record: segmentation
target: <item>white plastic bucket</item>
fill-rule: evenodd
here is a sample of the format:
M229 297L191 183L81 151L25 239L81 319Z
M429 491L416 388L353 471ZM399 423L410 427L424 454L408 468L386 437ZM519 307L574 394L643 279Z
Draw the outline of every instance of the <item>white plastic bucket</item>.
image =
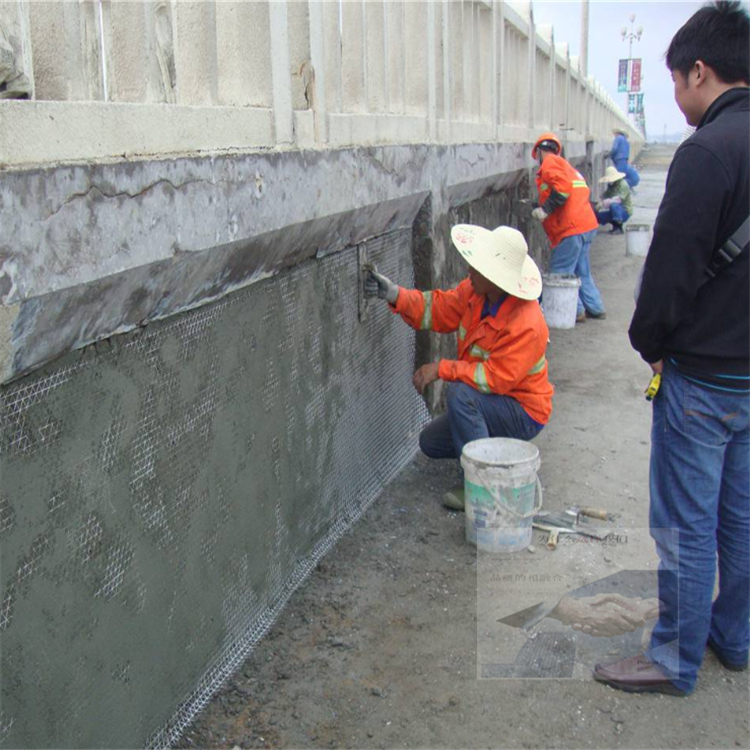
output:
M649 224L626 224L625 228L626 246L626 256L633 257L646 257L649 248L651 236Z
M525 549L531 542L533 517L542 506L542 489L536 473L541 463L538 448L527 441L505 438L488 438L469 442L464 447L461 458L465 479L466 539L480 550L495 553L510 553Z
M569 329L574 327L576 322L580 281L575 275L567 274L545 274L543 278L543 301L542 305L545 319L549 328L560 329Z

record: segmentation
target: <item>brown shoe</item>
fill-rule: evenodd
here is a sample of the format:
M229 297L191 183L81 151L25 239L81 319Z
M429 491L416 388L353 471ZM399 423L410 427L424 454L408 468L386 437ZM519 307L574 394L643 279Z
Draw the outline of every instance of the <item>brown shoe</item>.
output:
M685 696L686 692L678 688L667 678L659 667L653 663L643 654L642 654L607 665L597 664L593 674L595 679L617 689L629 692L657 692L679 696Z

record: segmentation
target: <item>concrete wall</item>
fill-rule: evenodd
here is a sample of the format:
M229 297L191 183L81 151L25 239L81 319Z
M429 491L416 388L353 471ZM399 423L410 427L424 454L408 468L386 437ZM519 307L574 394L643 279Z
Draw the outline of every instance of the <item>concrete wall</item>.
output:
M34 83L34 101L4 103L0 113L0 164L11 167L32 164L235 151L272 147L321 148L400 143L459 143L483 141L531 141L538 130L563 129L571 140L609 138L612 125L629 126L618 108L594 80L584 78L565 44L556 43L552 27L535 28L532 4L466 0L420 1L325 0L198 0L125 2L22 0L0 3L0 19Z
M450 285L466 273L448 239L455 221L519 226L543 265L547 248L525 202L534 195L530 143L549 127L563 134L567 155L591 180L603 171L602 156L622 115L593 80L585 80L552 29L535 29L532 7L493 2L21 2L0 3L0 19L35 85L32 101L0 101L0 550L1 746L114 747L167 744L253 645L309 569L413 453L427 409L410 385L415 366L453 351L451 338L412 333L380 305L359 306L359 262L367 254L397 280L423 288ZM428 407L439 406L440 389L433 390Z

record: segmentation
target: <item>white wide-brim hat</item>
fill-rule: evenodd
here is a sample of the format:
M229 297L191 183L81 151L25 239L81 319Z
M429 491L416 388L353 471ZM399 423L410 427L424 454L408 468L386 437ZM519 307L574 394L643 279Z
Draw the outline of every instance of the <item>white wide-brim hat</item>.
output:
M617 126L611 130L615 133L619 133L626 136L628 135L628 133L626 129L622 127L617 127Z
M604 175L599 181L599 183L610 183L615 182L626 177L626 174L619 171L616 167L612 166L608 166L605 171Z
M514 228L502 226L492 231L480 226L465 224L454 225L451 231L451 238L455 247L468 263L473 268L494 284L510 295L526 300L538 300L542 290L541 274L536 264L528 254L528 246L522 233Z

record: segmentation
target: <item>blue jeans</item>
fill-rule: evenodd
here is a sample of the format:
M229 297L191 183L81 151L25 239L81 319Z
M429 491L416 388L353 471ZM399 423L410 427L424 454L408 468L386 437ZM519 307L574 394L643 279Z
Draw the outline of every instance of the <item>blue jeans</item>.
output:
M532 440L544 426L532 419L518 402L509 396L482 393L467 384L460 382L452 382L447 385L447 412L430 422L421 432L419 442L422 452L430 458L459 458L466 443L478 439L492 437L506 437L524 440Z
M726 662L741 664L747 661L750 640L750 499L748 397L709 389L696 385L668 366L663 374L660 390L653 402L652 445L650 471L650 526L660 559L658 592L663 607L646 655L660 665L678 688L692 692L709 637ZM712 603L718 552L719 592L717 599Z
M634 188L639 184L640 180L639 174L635 168L628 164L627 159L619 159L613 162L618 170L626 175L625 179L630 188Z
M589 258L590 247L597 230L592 230L585 233L566 237L553 249L550 264L550 273L573 274L580 278L581 284L579 291L578 308L578 315L582 314L585 309L592 313L597 314L604 312L604 305L599 291L591 274Z
M612 223L623 224L630 218L630 216L620 203L612 203L609 209L596 212L596 216L599 223L601 225Z

